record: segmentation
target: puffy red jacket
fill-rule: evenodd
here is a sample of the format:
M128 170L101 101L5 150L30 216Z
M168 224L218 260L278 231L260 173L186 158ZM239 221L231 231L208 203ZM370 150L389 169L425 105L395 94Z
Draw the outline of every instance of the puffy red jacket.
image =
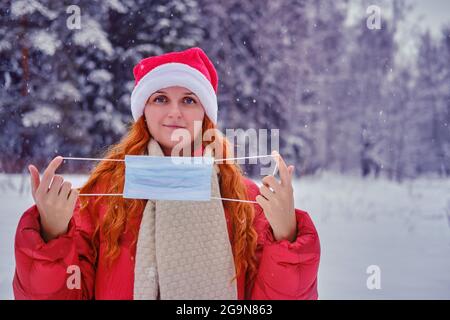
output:
M130 232L124 233L120 243L120 255L110 269L106 268L106 262L102 254L104 243L100 240L99 261L94 261L93 247L90 240L94 230L89 214L80 214L80 202L78 201L67 233L45 243L40 235L39 213L35 205L29 208L21 218L16 232L15 245L16 268L13 284L15 299L133 299L134 271L136 245L131 246L133 238ZM298 237L293 243L286 240L275 241L271 228L261 207L255 203L255 213L254 226L258 234L258 242L256 254L258 263L258 272L254 283L248 284L244 275L237 278L238 292L238 299L318 299L317 276L320 257L320 244L317 232L307 212L297 209L295 211L298 225ZM72 275L71 265L79 266L81 273L81 289L69 289L66 283L68 278ZM245 177L249 199L254 200L259 193L259 187L253 182ZM231 237L231 227L228 217L229 213L225 211L228 223L228 232ZM105 213L106 207L100 206L99 213L100 217ZM91 203L83 210L92 210Z

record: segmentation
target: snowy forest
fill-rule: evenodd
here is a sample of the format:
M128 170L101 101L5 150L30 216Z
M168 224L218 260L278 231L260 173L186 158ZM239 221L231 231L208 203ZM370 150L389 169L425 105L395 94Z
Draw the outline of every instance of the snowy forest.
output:
M279 129L279 151L288 164L295 165L294 193L295 207L308 212L318 231L321 248L318 287L319 299L450 299L450 32L450 0L58 0L0 0L0 299L14 299L12 283L15 272L15 242L17 226L24 213L35 204L27 166L32 163L42 172L56 155L71 157L98 157L125 135L133 120L130 108L130 96L134 86L133 68L142 58L196 46L201 47L212 60L219 74L218 103L218 126L224 134L227 129L248 130ZM65 161L60 173L75 186L83 185L96 161ZM260 185L259 163L243 165L244 172ZM252 156L249 140L236 141L246 147L246 156ZM375 275L379 286L370 285ZM266 154L269 150L257 150L258 154Z
M96 1L2 0L0 7L0 171L4 173L22 173L31 161L42 169L56 155L83 157L96 157L123 136L132 120L130 109L130 94L134 85L132 67L142 58L198 45L210 56L219 73L219 126L223 131L228 128L280 129L280 153L291 163L297 163L297 174L308 175L321 170L366 175L383 176L396 181L428 175L450 177L450 25L443 26L439 37L432 36L428 30L417 32L413 24L405 30L414 43L415 54L405 51L399 33L399 27L413 8L403 1L375 1L381 9L381 28L368 28L368 1L324 0L237 1L187 0L114 0ZM86 172L88 163L72 162L67 164L67 171L78 173ZM245 168L250 175L255 173L254 165Z

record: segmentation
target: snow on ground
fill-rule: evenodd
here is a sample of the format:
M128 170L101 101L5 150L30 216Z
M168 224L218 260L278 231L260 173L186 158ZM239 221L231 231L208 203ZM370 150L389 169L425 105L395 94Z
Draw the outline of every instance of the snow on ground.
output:
M319 272L319 299L450 299L450 180L422 179L400 184L385 180L363 179L359 177L347 176L326 173L316 176L302 178L295 183L296 206L309 212L315 223L321 240L322 251ZM369 276L366 271L370 265L378 265L381 271L381 289L369 290L365 282Z
M400 184L382 179L365 179L349 175L345 176L331 173L322 173L314 176L302 177L294 182L296 207L308 212L314 221L320 237L322 251L319 272L319 299L450 299L450 179L422 178ZM11 285L15 267L13 246L15 230L20 216L33 202L29 189L28 176L10 175L0 175L0 199L2 206L0 213L0 299L9 299L13 298ZM366 283L368 277L367 268L373 264L380 268L381 289L368 290ZM84 181L85 177L63 175L78 187Z

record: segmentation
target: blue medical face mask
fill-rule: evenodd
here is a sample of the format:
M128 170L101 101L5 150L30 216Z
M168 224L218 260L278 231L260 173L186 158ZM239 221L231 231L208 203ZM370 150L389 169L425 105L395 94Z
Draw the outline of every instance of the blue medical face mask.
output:
M153 156L125 155L125 180L123 198L162 200L209 201L211 196L211 178L214 159L211 157L163 157Z

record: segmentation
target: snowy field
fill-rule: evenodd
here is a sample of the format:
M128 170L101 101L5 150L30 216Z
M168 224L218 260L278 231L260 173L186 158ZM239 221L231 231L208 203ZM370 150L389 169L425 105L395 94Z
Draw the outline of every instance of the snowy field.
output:
M399 184L385 180L363 179L355 176L344 176L328 173L324 173L314 176L302 178L295 182L296 207L308 211L316 225L321 241L322 254L319 275L319 299L450 299L450 180L441 180L432 178L415 180ZM0 176L0 200L3 205L0 214L0 299L9 299L13 298L11 285L14 271L14 259L13 250L15 229L22 213L33 203L29 188L28 176L8 175ZM368 290L366 283L368 277L367 268L373 264L380 268L381 289ZM85 178L81 176L69 176L64 176L79 187Z

